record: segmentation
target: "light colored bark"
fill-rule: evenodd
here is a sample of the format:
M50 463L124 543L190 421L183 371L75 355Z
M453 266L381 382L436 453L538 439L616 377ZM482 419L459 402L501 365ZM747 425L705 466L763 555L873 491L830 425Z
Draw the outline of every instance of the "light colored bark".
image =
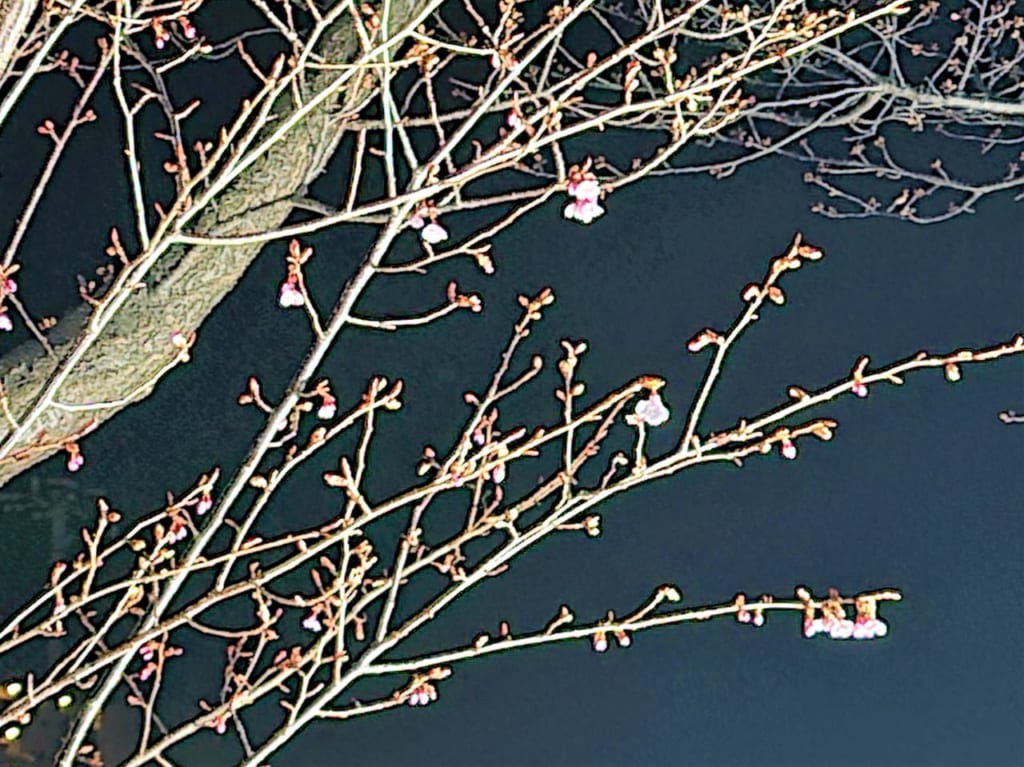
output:
M238 282L245 270L261 250L261 245L236 245L228 247L174 246L146 279L148 289L135 292L105 329L59 391L60 403L102 403L123 399L148 381L153 380L176 354L169 340L171 331L196 329ZM337 147L345 129L336 100L314 111L281 141L243 173L198 219L194 231L228 234L272 230L282 225L293 208L292 197L322 172ZM11 413L17 420L31 410L89 319L90 307L83 306L63 317L50 335L57 357L48 357L36 341L28 342L0 358L0 380L5 388ZM34 438L43 429L49 440L73 434L92 418L99 426L122 410L122 406L70 412L52 407L45 408L25 439L19 442L12 454L38 443ZM327 33L323 54L328 61L352 61L359 45L348 17ZM54 448L20 455L18 459L0 463L0 486L60 449ZM392 4L392 30L409 21L423 5L415 0L398 0ZM342 112L368 95L361 77L340 100ZM309 74L307 92L318 92L336 73ZM14 432L6 419L0 420L0 442ZM137 403L149 395L151 389L134 398ZM278 112L292 108L285 103Z
M12 65L33 15L39 4L39 0L0 0L0 83L4 79Z

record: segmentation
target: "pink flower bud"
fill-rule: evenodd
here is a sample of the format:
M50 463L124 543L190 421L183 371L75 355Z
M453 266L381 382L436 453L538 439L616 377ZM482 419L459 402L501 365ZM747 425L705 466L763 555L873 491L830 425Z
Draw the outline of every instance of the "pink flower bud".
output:
M781 441L781 453L786 459L791 460L795 459L797 455L797 449L795 444L790 438L786 438Z
M491 479L496 484L501 484L506 477L506 468L505 464L500 464L494 468L491 473Z
M860 398L864 398L868 396L868 389L866 385L859 381L856 381L851 388L851 392L855 395Z
M306 301L302 293L298 288L296 278L291 276L281 284L279 291L279 305L284 308L291 308L303 306Z
M312 632L319 633L322 629L322 625L319 620L316 612L311 612L306 616L302 622L302 627Z
M317 412L317 417L320 419L325 420L333 418L336 413L336 400L332 397L323 397L323 401Z
M606 633L602 631L593 635L592 640L592 648L595 652L602 653L608 649L608 642Z

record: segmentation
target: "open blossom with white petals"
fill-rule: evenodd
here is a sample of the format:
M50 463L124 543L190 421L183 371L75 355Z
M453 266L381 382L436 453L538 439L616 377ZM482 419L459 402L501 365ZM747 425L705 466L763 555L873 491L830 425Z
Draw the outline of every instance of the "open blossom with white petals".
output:
M0 307L0 331L8 332L13 330L13 323L5 308Z
M596 200L584 199L578 199L570 203L564 209L563 214L566 219L579 221L584 224L589 224L604 213L604 209Z
M432 245L442 242L448 238L448 233L441 225L435 222L431 222L422 228L421 233L421 238L426 242Z
M637 418L641 421L651 426L658 426L666 422L670 416L670 411L664 404L659 394L652 391L646 399L638 401L635 407L634 412Z
M316 612L311 612L302 621L302 627L313 632L318 632L322 631L322 625Z

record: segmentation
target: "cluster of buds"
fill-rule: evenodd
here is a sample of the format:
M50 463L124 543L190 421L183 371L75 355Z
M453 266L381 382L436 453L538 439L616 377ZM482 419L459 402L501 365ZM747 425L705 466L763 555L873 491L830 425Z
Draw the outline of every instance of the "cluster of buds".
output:
M604 210L598 202L601 190L600 184L595 174L590 171L591 162L589 158L582 167L573 165L569 170L568 177L567 192L573 200L564 209L563 214L566 219L579 221L584 224L588 224L603 214Z
M432 202L426 202L420 206L410 219L409 224L412 228L420 231L421 240L431 245L435 245L446 240L448 236L447 230L437 222L438 212Z
M184 540L187 536L189 531L187 519L176 507L170 507L171 520L169 528L164 532L162 525L158 523L155 527L156 539L161 543L173 544Z
M604 630L599 630L592 635L591 640L591 646L594 651L600 653L604 652L609 648L608 631ZM628 633L622 629L615 629L611 632L617 644L620 648L626 648L632 645L632 640ZM611 623L615 621L614 612L608 611L606 622Z
M289 252L286 258L287 270L287 278L280 284L278 302L281 307L286 308L302 307L305 303L305 289L303 281L301 267L312 256L312 247L303 248L297 240L293 239L289 244Z
M811 596L807 589L801 587L796 590L796 595L805 605L803 631L807 638L823 633L833 639L871 639L885 636L888 631L887 624L877 617L877 598L865 595L857 596L853 601L856 613L855 620L850 620L847 616L843 600L836 588L830 588L826 599L821 601L821 617L815 617L815 609L811 600ZM886 598L899 598L898 595L882 594Z
M423 682L412 689L407 699L408 706L425 706L438 699L437 687L428 682Z
M161 648L161 643L155 640L151 640L140 647L139 653L144 663L138 677L140 681L146 681L158 670L159 666L158 658L164 659L179 656L183 654L184 650L179 647L168 646Z
M402 691L397 691L393 694L397 700L404 700L410 706L426 706L438 699L438 694L435 682L445 679L451 675L451 668L438 666L431 669L424 674L415 676L408 686Z
M171 39L171 34L161 19L153 19L150 24L154 39L154 44L156 48L162 50ZM197 30L187 17L183 15L172 20L179 26L184 37L189 40L194 40L197 36Z
M755 627L760 627L764 625L765 619L763 607L756 605L749 609L746 602L746 596L742 593L738 593L734 600L734 606L737 608L736 619L739 623L749 624ZM760 599L761 604L769 604L773 599L768 595L763 595Z

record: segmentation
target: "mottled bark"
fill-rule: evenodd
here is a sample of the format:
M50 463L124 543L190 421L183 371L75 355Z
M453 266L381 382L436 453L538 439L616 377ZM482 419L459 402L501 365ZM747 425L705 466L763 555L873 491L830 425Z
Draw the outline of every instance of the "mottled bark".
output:
M31 19L39 4L39 0L0 0L0 80L1 82L16 59L16 54L21 44Z
M262 247L258 244L226 247L176 246L169 250L146 279L147 289L137 291L121 308L60 389L57 401L67 404L101 403L122 399L153 378L177 355L169 339L174 330L194 330L233 288ZM366 86L358 76L348 91L314 111L258 161L250 167L199 216L192 230L205 233L216 231L221 235L272 230L282 225L293 208L292 198L323 170L337 146L346 127L337 114L367 96ZM0 378L5 388L11 413L18 420L33 408L64 357L74 346L91 312L85 305L62 319L50 336L58 355L49 358L36 341L28 342L0 359ZM60 448L29 452L42 429L46 440L61 439L76 432L92 419L100 426L124 406L71 412L51 407L41 414L28 435L16 445L13 455L0 464L0 486ZM334 61L353 61L358 51L358 41L348 16L325 36L324 58ZM424 5L416 0L398 0L392 4L391 30L406 24ZM338 72L310 73L307 77L307 92L317 92L336 77ZM13 432L7 419L0 419L0 441ZM276 110L280 121L291 107L289 101ZM133 403L143 400L152 389L135 396Z

